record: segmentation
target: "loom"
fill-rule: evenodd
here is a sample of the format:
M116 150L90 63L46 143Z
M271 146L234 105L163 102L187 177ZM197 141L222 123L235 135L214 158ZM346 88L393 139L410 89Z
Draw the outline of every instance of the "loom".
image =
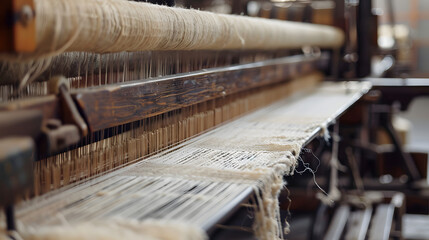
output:
M302 148L318 136L329 137L328 127L372 87L369 82L325 82L323 72L335 71L336 61L348 38L340 28L324 25L212 13L204 11L117 0L8 0L1 8L1 18L9 20L2 23L0 41L1 60L0 99L0 178L1 206L5 209L3 230L0 237L20 239L205 239L222 226L240 206L245 206L255 214L252 231L260 239L282 239L286 231L280 215L278 197L285 184L283 176L293 174ZM353 55L348 54L348 58L352 63Z

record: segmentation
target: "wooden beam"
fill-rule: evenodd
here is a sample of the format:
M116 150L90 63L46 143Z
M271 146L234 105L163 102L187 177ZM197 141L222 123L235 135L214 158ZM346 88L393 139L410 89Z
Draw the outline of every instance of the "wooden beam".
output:
M199 71L187 74L179 74L146 81L137 81L78 90L73 95L91 130L96 131L135 121L209 100L257 87L280 82L317 69L320 62L317 58L312 57L294 56L248 64Z
M322 58L298 56L293 56L260 62L205 70L184 74L180 74L162 77L149 80L142 80L104 86L78 89L72 91L72 96L89 127L92 132L132 122L216 98L223 97L234 93L284 81L313 71L317 69L325 69L327 62L327 58L322 56ZM51 118L61 119L59 97L52 95L41 97L36 97L0 104L0 111L30 110L38 110L42 112L44 121Z
M36 46L36 33L35 8L33 0L7 0L2 2L0 9L0 52L31 52L35 50Z
M330 224L326 234L323 238L325 240L339 240L343 234L344 230L350 214L350 206L346 205L340 205L336 211Z

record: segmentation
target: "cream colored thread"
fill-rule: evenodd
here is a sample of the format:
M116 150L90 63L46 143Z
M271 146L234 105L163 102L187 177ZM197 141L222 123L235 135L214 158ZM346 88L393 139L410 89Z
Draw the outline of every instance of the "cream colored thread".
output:
M253 18L244 16L225 15L189 9L172 8L145 3L119 0L36 0L36 26L37 34L36 43L37 47L35 52L31 54L21 54L19 58L35 58L51 56L64 51L80 51L102 53L109 52L155 50L248 49L266 49L299 48L303 46L338 47L343 43L344 35L341 31L333 27L275 20Z
M303 98L291 98L255 112L184 143L175 150L164 152L86 183L74 186L58 193L36 199L17 208L20 230L31 236L43 236L43 234L54 234L63 229L63 234L77 227L85 230L88 236L103 238L98 232L109 232L110 224L119 224L118 230L128 234L129 226L141 225L136 220L153 221L149 219L166 219L182 223L186 229L175 237L189 235L188 229L196 229L208 221L241 193L250 187L256 194L254 231L260 239L271 240L283 237L278 207L278 195L283 186L283 174L290 174L295 167L297 161L292 155L293 150L297 154L308 136L324 122L332 118L336 110L348 105L361 91L365 91L365 85L356 83L354 94L343 94L341 84L327 84ZM261 176L256 179L249 178L245 181L238 180L241 172L248 173L252 171ZM201 167L211 168L212 177L199 178ZM215 175L217 170L235 174L231 178ZM64 226L61 219L52 216L59 212L71 226ZM273 145L288 146L289 141L295 142L290 149L272 148ZM173 232L167 223L158 229L168 232ZM272 145L263 144L263 149L257 140L271 141ZM195 169L198 176L194 176L184 168ZM180 166L179 172L174 172L174 165ZM123 219L116 223L111 217ZM32 229L45 229L42 231L29 231ZM305 105L307 112L300 111ZM138 234L149 234L140 230ZM205 238L201 234L196 239ZM219 181L215 178L226 178ZM324 106L323 112L319 106Z

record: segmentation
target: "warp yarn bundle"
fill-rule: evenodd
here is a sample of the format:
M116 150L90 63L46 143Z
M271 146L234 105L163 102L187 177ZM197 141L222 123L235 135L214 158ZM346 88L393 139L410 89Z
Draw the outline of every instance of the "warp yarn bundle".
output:
M58 233L48 229L63 229L65 235L72 225L79 229L87 229L86 226L95 225L94 231L110 231L109 227L102 227L99 221L124 221L118 226L127 232L136 224L154 221L166 221L181 222L182 236L196 236L188 239L204 239L201 229L206 229L221 216L223 210L243 193L250 189L256 193L256 201L253 207L255 212L255 222L253 229L258 238L264 240L278 239L283 237L279 211L278 196L284 185L283 175L293 173L302 145L319 130L338 115L340 111L356 101L370 86L365 83L333 83L324 85L308 94L284 100L208 132L175 147L124 168L89 181L34 200L24 204L18 208L17 213L23 232L35 239L41 234ZM167 223L160 231L175 232ZM96 233L87 233L96 238Z
M219 14L189 9L174 8L138 2L118 0L35 0L36 22L36 52L23 54L19 58L37 58L57 55L63 52L80 51L98 53L132 51L155 50L204 50L247 49L275 49L298 48L305 46L315 46L333 48L340 47L344 40L344 34L338 29L328 26L240 16Z

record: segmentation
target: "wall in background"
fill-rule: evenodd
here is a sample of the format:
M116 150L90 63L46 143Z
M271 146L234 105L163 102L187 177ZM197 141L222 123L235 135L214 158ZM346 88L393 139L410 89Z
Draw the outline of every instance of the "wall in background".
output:
M429 0L373 0L373 8L383 9L382 14L379 18L379 24L390 24L389 17L386 5L386 1L390 1L393 3L394 17L397 24L403 24L409 27L411 40L411 48L410 61L412 68L415 72L414 76L419 77L429 77Z

